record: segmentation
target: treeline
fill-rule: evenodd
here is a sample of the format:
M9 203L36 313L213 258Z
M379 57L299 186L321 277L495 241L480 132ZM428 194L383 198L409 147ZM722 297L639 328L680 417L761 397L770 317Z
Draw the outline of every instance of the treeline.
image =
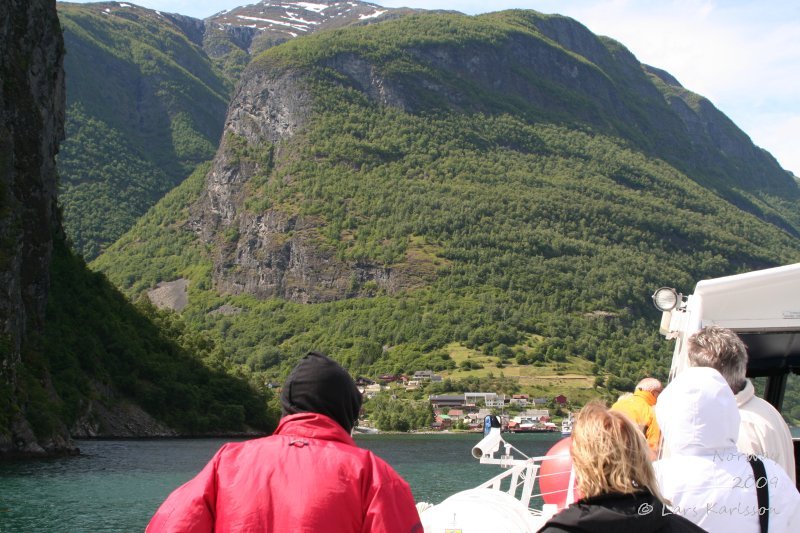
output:
M425 400L393 399L385 395L379 395L364 403L364 416L378 429L382 431L399 431L403 432L415 429L429 428L434 420L433 410L429 401Z

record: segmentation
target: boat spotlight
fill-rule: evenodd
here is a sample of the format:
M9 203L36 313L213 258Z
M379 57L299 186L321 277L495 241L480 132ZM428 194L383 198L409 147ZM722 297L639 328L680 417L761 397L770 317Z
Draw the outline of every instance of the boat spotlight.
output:
M655 291L652 297L653 302L656 308L663 312L670 311L679 305L682 299L682 295L675 290L677 289L666 287L662 287Z

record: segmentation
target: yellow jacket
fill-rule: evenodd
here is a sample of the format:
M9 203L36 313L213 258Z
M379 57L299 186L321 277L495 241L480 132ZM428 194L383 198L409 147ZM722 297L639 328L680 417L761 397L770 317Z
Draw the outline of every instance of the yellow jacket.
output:
M659 427L656 419L654 407L656 403L656 397L652 392L641 390L637 390L631 395L623 398L614 403L611 408L626 415L641 429L645 436L649 446L657 457L659 448L661 435Z

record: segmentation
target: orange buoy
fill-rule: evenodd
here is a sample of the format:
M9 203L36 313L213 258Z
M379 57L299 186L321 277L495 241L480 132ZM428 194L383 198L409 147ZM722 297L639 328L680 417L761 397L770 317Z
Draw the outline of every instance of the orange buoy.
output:
M545 503L557 505L559 510L567 505L568 488L572 466L572 459L570 455L571 437L562 439L550 448L546 455L549 459L542 460L538 478L540 492ZM579 499L575 488L575 499Z

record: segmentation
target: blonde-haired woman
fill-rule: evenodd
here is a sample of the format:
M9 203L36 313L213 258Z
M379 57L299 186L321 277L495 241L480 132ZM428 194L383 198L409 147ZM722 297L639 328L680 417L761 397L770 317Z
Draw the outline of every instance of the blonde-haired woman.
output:
M703 530L683 517L672 514L664 504L658 488L653 468L649 460L649 448L644 436L624 414L610 410L600 403L592 402L585 406L577 415L572 435L571 455L576 475L577 487L582 498L551 518L540 531L549 533L560 532L630 531L637 532L702 532Z

